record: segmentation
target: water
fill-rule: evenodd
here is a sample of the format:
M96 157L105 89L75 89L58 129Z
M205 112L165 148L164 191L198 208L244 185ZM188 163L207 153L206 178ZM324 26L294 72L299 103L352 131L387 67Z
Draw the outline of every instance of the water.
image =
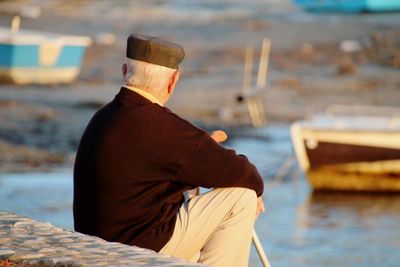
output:
M0 210L14 212L18 214L30 217L40 221L49 222L60 227L69 228L73 228L72 211L72 192L73 188L72 177L72 171L68 170L62 170L51 173L33 173L11 174L0 174Z
M400 260L400 195L313 194L302 175L290 177L279 183L272 180L273 175L292 152L290 142L288 126L282 125L274 125L258 131L236 131L228 146L235 148L239 152L245 154L257 165L266 180L265 200L266 213L260 216L256 223L256 230L271 263L273 267L300 266L377 266L398 267ZM63 227L72 228L72 170L59 170L52 173L4 174L0 176L0 209L14 212ZM249 266L261 266L256 252L253 248ZM298 171L295 167L294 172Z

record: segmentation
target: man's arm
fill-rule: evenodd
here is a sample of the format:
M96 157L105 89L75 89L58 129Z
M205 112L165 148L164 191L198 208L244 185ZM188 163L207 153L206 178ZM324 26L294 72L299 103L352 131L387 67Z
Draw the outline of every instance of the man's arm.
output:
M213 131L209 136L217 142L221 143L227 140L228 138L228 136L224 131L220 130L215 130L217 131ZM257 200L257 205L256 216L258 217L260 213L261 213L265 212L265 208L262 196L259 196Z

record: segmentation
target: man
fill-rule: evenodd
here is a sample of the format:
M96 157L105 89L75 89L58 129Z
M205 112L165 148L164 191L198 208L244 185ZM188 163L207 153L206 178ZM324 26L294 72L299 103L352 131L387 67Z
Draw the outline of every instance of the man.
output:
M264 210L262 201L263 181L255 167L245 157L223 147L218 142L227 138L221 130L211 135L187 122L163 106L172 94L179 77L178 67L184 56L184 49L178 45L161 39L132 33L127 40L127 63L123 64L122 71L125 84L113 100L94 115L82 137L77 154L74 171L74 214L75 230L86 234L98 236L104 239L147 248L163 253L212 266L247 266L253 226L256 215ZM199 186L214 189L205 194L195 196L185 203L183 193Z

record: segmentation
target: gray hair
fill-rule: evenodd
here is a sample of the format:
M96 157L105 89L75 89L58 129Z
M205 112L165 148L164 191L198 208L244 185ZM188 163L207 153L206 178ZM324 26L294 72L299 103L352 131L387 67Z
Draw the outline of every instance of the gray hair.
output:
M171 68L144 62L131 59L128 58L126 63L127 65L127 72L125 76L125 84L130 86L150 92L157 94L162 90L166 88L172 76L176 70Z

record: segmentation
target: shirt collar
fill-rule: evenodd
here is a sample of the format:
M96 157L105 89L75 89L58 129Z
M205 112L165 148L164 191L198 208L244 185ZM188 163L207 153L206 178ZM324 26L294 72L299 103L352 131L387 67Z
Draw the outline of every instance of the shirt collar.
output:
M157 104L161 106L164 106L158 99L148 92L145 91L131 86L125 85L122 86L128 89L137 93L151 102Z

